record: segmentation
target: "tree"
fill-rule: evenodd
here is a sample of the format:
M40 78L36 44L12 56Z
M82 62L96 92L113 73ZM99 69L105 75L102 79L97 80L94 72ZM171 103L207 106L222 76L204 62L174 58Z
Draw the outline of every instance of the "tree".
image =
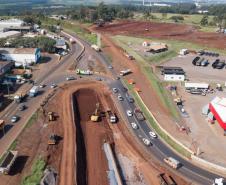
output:
M162 13L162 19L167 19L167 13Z
M208 25L208 15L204 15L200 22L201 25L204 26Z

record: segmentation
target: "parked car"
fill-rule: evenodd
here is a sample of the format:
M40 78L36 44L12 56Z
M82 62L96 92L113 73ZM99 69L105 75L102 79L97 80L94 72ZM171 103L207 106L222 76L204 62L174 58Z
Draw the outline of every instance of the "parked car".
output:
M133 115L132 111L131 110L127 110L126 112L128 117L132 117Z
M133 129L138 129L138 125L134 122L132 122L131 125Z
M199 59L200 61L200 57L198 56L194 58L192 62L193 65L196 65L196 63Z
M14 115L14 116L11 117L11 122L14 123L18 121L19 120L19 116Z
M155 132L151 131L150 130L149 135L153 138L157 138L157 134Z
M201 62L201 66L206 66L210 63L209 62L208 60L204 60Z
M212 67L215 68L216 68L217 64L221 61L218 59L217 59L213 62Z
M223 61L219 61L215 66L216 69L223 69L225 65L225 62Z

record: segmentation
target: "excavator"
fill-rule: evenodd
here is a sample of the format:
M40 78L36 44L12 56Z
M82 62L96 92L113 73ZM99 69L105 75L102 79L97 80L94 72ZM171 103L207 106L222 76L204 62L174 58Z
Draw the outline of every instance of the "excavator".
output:
M97 102L95 112L92 114L90 119L92 120L90 121L97 122L98 122L100 118L100 114L99 110L100 104L98 103Z

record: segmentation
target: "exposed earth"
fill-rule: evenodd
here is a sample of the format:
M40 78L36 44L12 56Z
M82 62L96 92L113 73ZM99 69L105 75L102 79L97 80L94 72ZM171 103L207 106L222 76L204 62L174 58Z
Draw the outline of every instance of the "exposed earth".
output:
M200 44L204 46L208 49L209 47L213 47L221 49L225 49L226 47L225 42L226 44L226 36L223 34L218 33L202 32L195 28L194 26L181 24L166 23L162 23L135 21L120 21L115 23L104 25L106 26L94 28L95 30L99 32L108 33L114 35L129 35L138 37L146 37L144 38L152 37L162 39L182 40L195 43Z

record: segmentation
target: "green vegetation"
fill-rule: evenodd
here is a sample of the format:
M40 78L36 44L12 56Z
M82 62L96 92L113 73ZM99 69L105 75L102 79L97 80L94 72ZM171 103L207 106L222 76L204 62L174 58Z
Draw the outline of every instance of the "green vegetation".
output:
M31 175L26 176L23 180L21 184L22 185L39 185L45 169L46 163L40 156L35 162L32 167L32 171Z
M38 116L38 111L40 110L37 110L30 118L26 124L26 128L28 128L32 126L33 124L33 122L34 124L36 120L37 122Z
M164 90L164 86L163 85L154 74L151 69L151 66L146 62L144 58L138 54L132 49L125 44L129 42L132 43L133 43L133 40L128 40L129 38L130 37L118 36L113 37L113 38L119 46L125 50L129 53L134 56L134 57L139 63L142 71L145 75L154 89L159 98L164 106L169 110L174 119L178 120L179 118L179 114L172 100L166 90ZM172 52L173 54L174 55L164 56L158 58L163 60L167 59L171 59L168 57L174 56L175 53L176 55L176 52ZM136 37L135 39L134 41L136 41ZM125 40L122 39L126 38L125 39ZM154 58L155 60L157 59L155 58Z
M184 156L188 158L191 156L190 152L189 152L181 146L179 145L173 140L164 132L161 129L150 114L137 94L133 89L132 85L130 85L126 82L124 81L127 87L130 91L139 107L140 107L146 118L150 124L151 126L162 139L168 144L176 151Z

